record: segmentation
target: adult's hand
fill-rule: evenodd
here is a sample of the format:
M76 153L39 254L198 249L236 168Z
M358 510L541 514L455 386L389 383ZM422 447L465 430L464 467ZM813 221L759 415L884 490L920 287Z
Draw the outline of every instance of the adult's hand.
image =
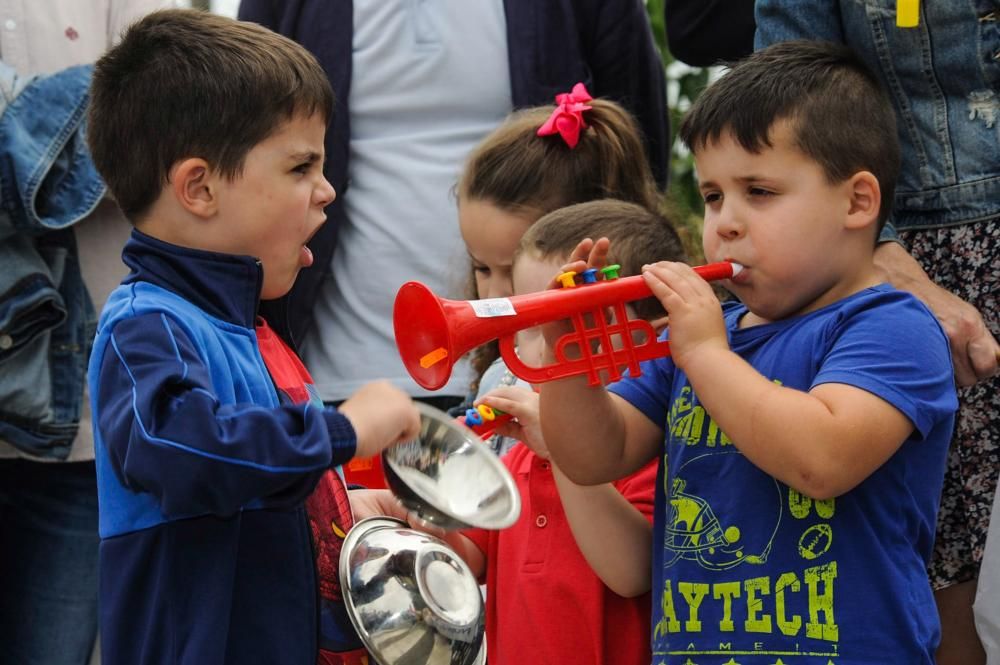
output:
M893 242L886 242L879 245L875 253L875 265L895 288L911 292L931 310L940 322L950 342L957 384L961 386L969 386L996 375L1000 358L1000 345L988 329L979 311L967 302L933 282L915 259L900 244Z

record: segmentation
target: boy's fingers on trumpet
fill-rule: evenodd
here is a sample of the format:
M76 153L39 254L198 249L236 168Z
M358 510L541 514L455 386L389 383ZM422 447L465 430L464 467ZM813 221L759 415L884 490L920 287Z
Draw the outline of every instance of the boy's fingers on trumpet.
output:
M658 297L662 295L674 295L686 302L698 299L707 298L714 301L715 297L714 292L709 284L689 265L678 262L660 262L643 267L643 274L652 275L656 278L653 282L647 278L647 283Z
M663 331L669 324L669 315L664 315L664 316L653 319L649 321L650 324L657 335Z
M569 263L583 262L587 262L591 251L594 245L594 240L588 237L581 240L570 254Z
M609 238L603 237L591 242L587 254L579 258L586 262L586 268L603 268L607 263L610 246ZM582 249L579 245L577 249Z
M610 242L605 236L595 241L589 238L581 240L570 255L570 260L561 267L559 275L554 276L548 287L549 289L556 288L562 288L566 286L560 281L559 277L567 272L571 272L579 274L590 268L600 269L607 265L610 246Z

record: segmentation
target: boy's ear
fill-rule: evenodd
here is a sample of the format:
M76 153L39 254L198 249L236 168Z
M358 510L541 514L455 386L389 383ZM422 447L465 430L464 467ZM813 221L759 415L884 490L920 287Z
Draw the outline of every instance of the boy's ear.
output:
M878 180L870 171L861 171L856 173L845 183L850 197L848 213L846 223L847 227L853 229L860 229L877 222L881 204L881 192Z
M217 193L213 173L205 160L200 158L186 158L176 163L172 169L170 183L176 200L184 209L196 216L203 218L211 217L217 210Z

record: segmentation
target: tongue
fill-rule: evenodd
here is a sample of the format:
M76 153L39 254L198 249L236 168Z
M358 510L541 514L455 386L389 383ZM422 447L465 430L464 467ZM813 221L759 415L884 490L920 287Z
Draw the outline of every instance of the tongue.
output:
M311 251L307 246L303 245L300 252L300 259L301 263L304 267L308 267L312 265L314 259L313 255Z

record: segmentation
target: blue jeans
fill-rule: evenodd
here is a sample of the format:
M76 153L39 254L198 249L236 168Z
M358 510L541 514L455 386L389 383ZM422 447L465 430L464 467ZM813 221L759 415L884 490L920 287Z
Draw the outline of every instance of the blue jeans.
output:
M0 460L0 619L0 661L20 665L87 665L97 634L97 578L99 545L95 467L93 463L37 463L24 460Z

